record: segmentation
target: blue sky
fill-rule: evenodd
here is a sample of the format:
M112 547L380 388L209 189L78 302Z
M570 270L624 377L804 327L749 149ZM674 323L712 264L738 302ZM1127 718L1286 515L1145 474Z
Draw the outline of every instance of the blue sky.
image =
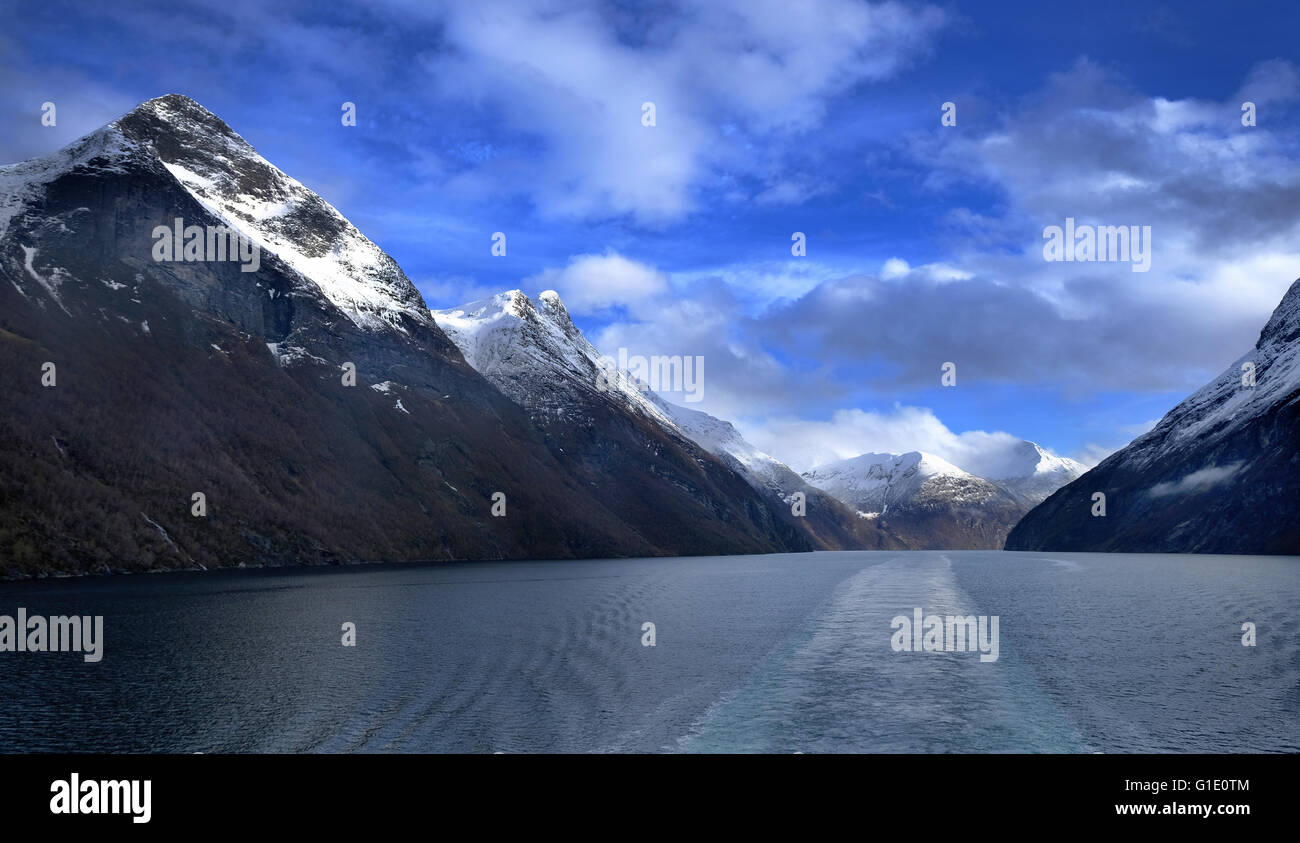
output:
M1123 444L1246 351L1300 267L1300 78L1294 41L1300 10L1294 3L900 3L719 1L705 4L497 2L235 3L3 3L8 26L0 37L0 111L13 131L0 135L0 161L45 154L159 94L185 93L217 113L274 163L324 196L399 262L435 309L509 289L558 289L582 330L606 353L702 355L705 410L735 421L752 441L800 468L866 451L932 450L960 465L962 453L1013 437L1032 439L1060 454L1092 460ZM1045 263L1041 232L1069 216L1096 225L1152 225L1152 271L1135 274L1126 263ZM957 387L940 387L940 364L957 363ZM57 103L58 126L40 126L40 105ZM1241 126L1242 101L1256 102L1257 126ZM957 126L940 126L940 105L957 104ZM356 103L358 126L341 125L342 102ZM490 255L494 231L507 233L507 256ZM808 236L807 256L790 255L794 231ZM642 102L656 103L656 126L642 126Z

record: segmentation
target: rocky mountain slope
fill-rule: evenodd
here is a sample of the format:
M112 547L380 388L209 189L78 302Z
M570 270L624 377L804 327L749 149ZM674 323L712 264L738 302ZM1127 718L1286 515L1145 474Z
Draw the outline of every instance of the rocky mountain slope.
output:
M0 433L0 570L9 575L293 562L764 552L806 548L804 536L774 518L762 499L728 467L643 435L594 443L578 464L559 438L473 369L437 325L402 269L324 200L271 165L220 119L185 97L172 95L146 102L126 116L51 156L0 169L0 367L6 374ZM256 269L231 260L156 260L154 230L180 218L185 226L231 226L261 249ZM504 518L489 514L497 491L507 496ZM355 387L340 377L346 364L356 367Z
M611 462L611 451L652 451L670 471L672 466L693 462L722 479L718 467L743 478L761 498L771 523L791 532L787 538L820 549L900 547L898 540L875 524L860 519L835 499L808 485L784 464L750 446L730 424L703 413L670 404L626 372L604 366L600 354L574 324L556 291L543 291L535 302L518 289L454 308L432 311L435 321L457 345L472 366L528 411L554 445L565 450L577 464L592 466L592 472L623 471ZM791 507L796 492L805 493L805 516L795 516ZM634 509L640 502L631 496L617 505Z
M1277 554L1300 554L1300 369L1300 283L1292 285L1264 327L1254 348L1232 363L1218 377L1174 408L1153 428L1050 497L1026 515L1007 538L1006 549L1021 550ZM1105 516L1093 515L1094 494L1105 495Z

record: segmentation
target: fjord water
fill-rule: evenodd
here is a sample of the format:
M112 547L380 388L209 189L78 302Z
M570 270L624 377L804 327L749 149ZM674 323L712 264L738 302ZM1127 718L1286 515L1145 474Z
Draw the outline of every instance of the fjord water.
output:
M181 573L12 583L0 587L0 613L104 615L104 660L88 665L75 653L0 653L0 751L134 752L1001 752L1300 752L1300 557L1272 557L948 552L827 553L699 558L528 562ZM981 663L978 653L894 652L890 619L918 607L928 614L998 615L998 661ZM341 646L341 624L357 624L357 646ZM1241 626L1256 623L1258 646L1243 647ZM641 645L646 620L656 625L656 647Z

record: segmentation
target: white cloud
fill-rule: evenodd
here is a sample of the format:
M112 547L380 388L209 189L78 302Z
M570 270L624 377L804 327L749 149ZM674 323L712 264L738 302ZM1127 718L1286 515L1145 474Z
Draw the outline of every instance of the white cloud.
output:
M1159 483L1153 486L1148 493L1151 497L1160 497L1198 492L1223 484L1239 473L1244 466L1244 462L1239 461L1223 466L1210 466L1193 472L1176 481Z
M972 273L947 263L939 262L925 264L913 267L907 261L897 257L891 257L882 264L879 276L881 280L892 281L907 279L942 282L972 279Z
M883 265L881 271L881 278L888 280L892 280L906 276L912 270L907 261L895 257L887 260Z
M625 257L614 252L608 252L602 255L585 254L574 256L564 268L549 268L527 279L526 284L529 288L557 290L569 311L576 313L595 313L618 305L635 306L668 292L669 288L667 277L654 267Z
M998 466L1005 464L1012 450L1025 440L1006 432L967 431L959 433L952 431L928 408L897 405L887 412L839 409L828 420L813 420L788 417L743 426L743 435L759 448L781 459L797 471L802 472L826 463L870 452L904 453L910 451L922 451L936 455L968 471L982 475L998 475Z
M1239 355L1248 324L1262 323L1300 269L1300 172L1294 167L1295 143L1290 134L1263 123L1250 129L1240 126L1240 104L1250 91L1264 103L1300 98L1300 70L1282 59L1255 65L1237 96L1220 102L1150 96L1135 90L1125 79L1083 59L1008 114L1001 126L981 136L934 133L933 144L916 143L918 163L929 171L928 182L937 191L970 177L994 186L1007 196L1006 210L993 219L956 208L946 218L963 243L959 263L973 274L1004 279L1049 297L1061 312L1074 317L1116 302L1098 297L1087 282L1102 277L1131 288L1124 297L1167 314L1160 322L1203 345L1207 339L1224 361ZM1122 264L1063 265L1042 261L1042 227L1061 224L1067 216L1084 223L1152 226L1153 269L1140 277L1116 278L1130 269Z
M541 141L534 160L495 158L454 180L453 188L522 193L534 200L543 214L579 218L630 214L642 223L655 224L680 218L695 208L694 191L738 174L769 183L776 137L792 137L821 123L829 99L861 83L886 79L928 48L947 17L935 7L842 0L811 0L795 8L776 0L725 0L673 8L673 15L656 21L605 4L483 1L432 10L423 4L399 4L412 11L435 17L445 48L427 53L422 62L439 94L492 109L507 128ZM815 185L776 180L758 194L761 202L802 202L822 189ZM642 126L642 103L656 104L656 126ZM756 138L767 152L755 156Z

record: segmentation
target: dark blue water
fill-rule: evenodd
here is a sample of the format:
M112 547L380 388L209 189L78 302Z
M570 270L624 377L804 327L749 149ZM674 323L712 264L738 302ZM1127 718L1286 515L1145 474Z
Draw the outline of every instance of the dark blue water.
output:
M683 559L610 560L189 573L32 582L0 585L0 613L105 615L105 657L94 665L71 653L0 653L0 751L223 752L648 752L1023 751L1084 752L1300 751L1300 558L954 552L861 552ZM976 653L897 653L890 647L891 619L918 606L928 614L999 615L999 659L985 664ZM341 647L340 625L357 624L357 647ZM1241 646L1241 625L1256 623L1258 646ZM656 647L642 647L642 623L656 624Z

